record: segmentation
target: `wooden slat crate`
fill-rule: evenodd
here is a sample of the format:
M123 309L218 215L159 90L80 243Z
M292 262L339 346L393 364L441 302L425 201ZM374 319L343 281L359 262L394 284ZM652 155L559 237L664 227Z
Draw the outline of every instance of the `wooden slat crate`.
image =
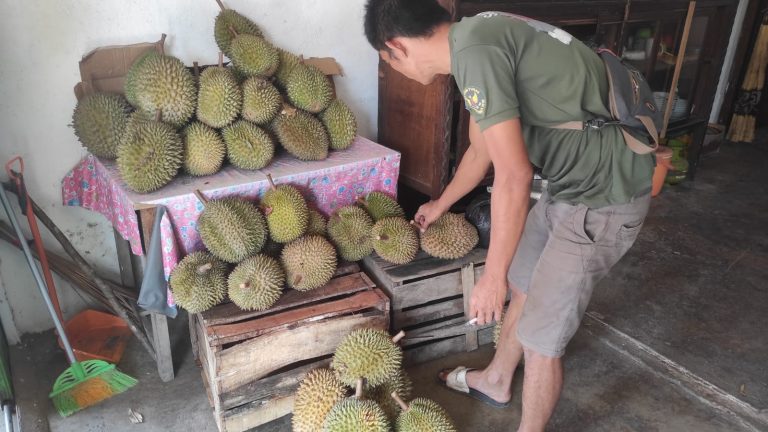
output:
M359 328L373 328L388 329L390 313L389 298L354 264L350 264L340 270L327 286L308 292L289 290L269 311L242 311L233 304L224 304L191 317L190 326L195 354L202 367L202 375L220 432L241 432L286 415L292 412L294 394L301 380L309 370L326 365L342 338L352 330Z
M380 288L384 290L391 299L392 317L392 334L404 329L407 335L403 341L406 363L415 364L441 357L450 353L476 350L478 346L492 341L493 325L477 326L467 326L466 310L475 281L481 276L485 262L486 250L476 249L459 260L444 260L431 257L422 252L410 263L403 265L390 264L374 254L363 260L363 267Z

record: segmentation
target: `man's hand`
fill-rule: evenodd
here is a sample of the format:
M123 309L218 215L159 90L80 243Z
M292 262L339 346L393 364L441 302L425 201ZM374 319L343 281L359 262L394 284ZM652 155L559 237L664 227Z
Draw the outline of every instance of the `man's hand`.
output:
M470 304L469 319L477 318L476 325L484 325L492 322L501 320L502 315L507 293L508 284L506 279L497 279L492 277L485 273L476 284L471 294Z
M416 224L423 233L430 225L448 210L441 204L439 200L432 200L420 206L414 217Z

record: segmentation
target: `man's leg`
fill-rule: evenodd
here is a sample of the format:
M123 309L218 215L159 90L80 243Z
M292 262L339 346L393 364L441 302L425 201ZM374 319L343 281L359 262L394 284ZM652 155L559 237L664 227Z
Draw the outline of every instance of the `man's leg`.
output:
M562 362L560 358L548 357L525 348L525 369L523 389L522 412L522 418L517 432L542 432L553 412L561 393L563 378Z
M496 352L490 364L484 369L466 373L468 387L478 390L499 402L508 402L511 398L511 386L514 373L523 354L523 348L517 338L517 324L525 302L526 295L510 284L512 294L509 306L504 318L501 332Z

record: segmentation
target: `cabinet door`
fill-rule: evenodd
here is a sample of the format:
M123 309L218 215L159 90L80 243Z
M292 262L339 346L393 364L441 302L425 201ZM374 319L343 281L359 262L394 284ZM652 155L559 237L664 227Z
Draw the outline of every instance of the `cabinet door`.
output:
M381 60L379 66L379 128L378 139L381 144L401 152L400 182L418 191L435 198L439 196L448 180L449 145L451 137L452 123L453 79L447 76L440 76L427 87L406 77L393 69Z

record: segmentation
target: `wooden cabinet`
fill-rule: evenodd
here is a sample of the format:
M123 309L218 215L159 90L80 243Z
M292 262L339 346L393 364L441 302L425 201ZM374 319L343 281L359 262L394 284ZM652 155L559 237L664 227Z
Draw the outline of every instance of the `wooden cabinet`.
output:
M626 57L634 59L629 61L645 74L654 91L668 93L689 1L626 0L485 1L441 0L442 4L458 19L485 11L501 11L523 15L559 26L581 40L603 45ZM462 100L452 77L441 77L427 87L412 81L380 62L379 71L379 142L402 153L400 184L436 199L441 193L469 145L468 134L469 113L464 109ZM710 112L738 0L699 0L685 57L678 86L679 97L685 101L674 120L686 123L693 118L707 119Z

